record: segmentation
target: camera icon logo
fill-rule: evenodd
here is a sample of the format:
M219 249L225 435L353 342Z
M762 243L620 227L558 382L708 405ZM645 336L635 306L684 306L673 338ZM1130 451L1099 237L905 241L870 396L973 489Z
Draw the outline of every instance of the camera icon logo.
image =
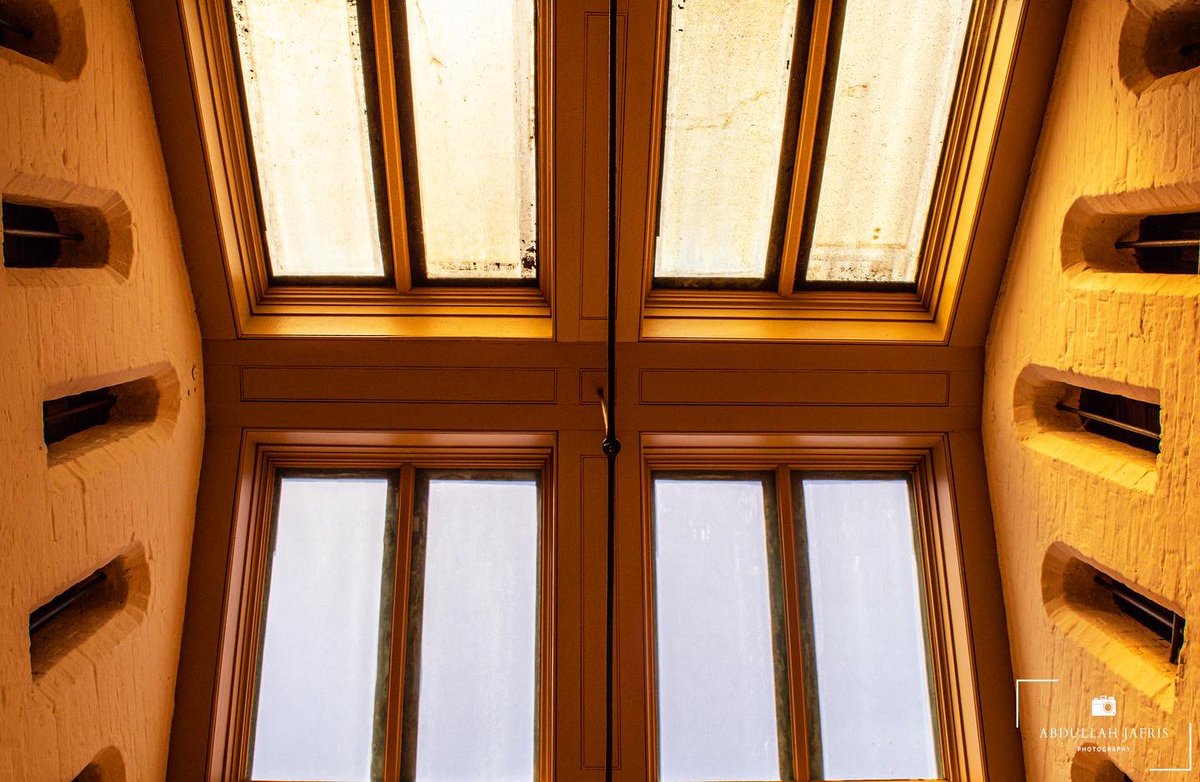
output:
M1117 713L1117 706L1115 696L1098 696L1091 699L1091 714L1095 717L1114 717Z

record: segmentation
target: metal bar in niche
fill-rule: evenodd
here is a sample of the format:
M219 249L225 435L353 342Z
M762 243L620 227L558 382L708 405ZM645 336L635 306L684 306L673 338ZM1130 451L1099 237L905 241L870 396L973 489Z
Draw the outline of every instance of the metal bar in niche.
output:
M1106 574L1099 573L1094 576L1093 581L1110 593L1115 603L1127 613L1131 611L1138 613L1149 620L1139 622L1170 643L1170 662L1177 665L1184 638L1184 621L1182 617Z
M6 30L10 31L27 39L32 39L34 36L33 32L9 20L0 15L0 29Z
M1187 248L1189 247L1200 248L1200 239L1161 239L1159 240L1129 240L1119 241L1114 244L1117 249L1142 249L1165 248Z
M111 407L115 405L116 401L111 395L103 398L65 409L61 411L44 415L44 422L56 422L62 419L68 418L94 409Z
M84 580L72 586L46 604L30 613L29 630L31 635L37 632L57 616L86 594L107 580L107 574L100 569Z
M7 227L3 229L3 235L10 236L40 239L74 241L82 241L84 237L79 233L69 233L31 229L17 228L9 228Z
M1115 419L1082 410L1077 407L1061 402L1055 406L1058 410L1075 414L1083 418L1112 426L1159 441L1161 441L1161 434L1150 430L1125 423Z

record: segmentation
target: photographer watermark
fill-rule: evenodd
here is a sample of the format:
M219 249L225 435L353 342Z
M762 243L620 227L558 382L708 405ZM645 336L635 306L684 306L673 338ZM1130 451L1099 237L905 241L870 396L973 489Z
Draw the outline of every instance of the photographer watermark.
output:
M1118 699L1114 694L1098 693L1082 699L1079 722L1067 724L1046 724L1037 728L1036 738L1048 741L1074 742L1074 751L1084 753L1124 754L1139 751L1154 751L1156 756L1161 754L1163 742L1178 742L1185 738L1167 725L1125 724L1121 721ZM1186 735L1187 749L1187 764L1178 766L1149 768L1149 772L1191 772L1194 767L1193 725L1189 722ZM1057 683L1058 679L1015 679L1017 724L1020 729L1020 709L1022 686L1040 685L1051 686ZM1030 737L1027 725L1026 738Z

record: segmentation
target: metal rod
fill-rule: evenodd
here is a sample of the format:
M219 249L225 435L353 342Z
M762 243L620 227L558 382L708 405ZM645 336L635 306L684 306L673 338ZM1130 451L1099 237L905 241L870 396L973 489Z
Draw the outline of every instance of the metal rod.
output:
M8 30L17 34L27 39L32 39L34 35L33 32L1 16L0 17L0 28Z
M1094 577L1093 581L1109 591L1114 600L1156 620L1160 626L1163 634L1173 641L1181 619L1180 616L1126 585L1107 575L1100 573Z
M1060 410L1078 415L1082 418L1113 426L1129 432L1156 440L1161 442L1161 434L1114 419L1079 409L1079 408L1060 402L1055 406Z
M82 241L84 237L78 233L68 233L30 229L16 228L3 228L3 234L5 235L29 238L50 239L72 241Z
M99 399L44 416L44 422L55 422L61 419L80 414L97 408L114 406L116 402L115 398L109 396L104 398Z
M106 580L108 575L103 571L96 571L84 580L72 586L46 604L33 611L30 615L30 635L34 634L85 594Z
M616 365L617 265L617 129L618 1L609 0L608 120L608 166L607 197L608 215L607 238L608 292L607 334L607 401L602 398L605 415L605 437L601 446L607 458L606 569L605 741L605 782L613 781L614 670L616 544L615 537L616 465L621 446L616 427L617 369Z
M1185 248L1189 247L1200 248L1200 239L1162 239L1160 240L1131 240L1119 241L1115 243L1115 247L1119 249L1164 248Z

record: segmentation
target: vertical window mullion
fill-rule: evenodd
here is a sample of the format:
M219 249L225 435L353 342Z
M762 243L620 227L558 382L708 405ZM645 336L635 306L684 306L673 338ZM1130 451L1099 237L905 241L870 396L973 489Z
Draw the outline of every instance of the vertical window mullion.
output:
M410 602L410 580L415 503L415 470L411 464L405 464L400 469L398 485L398 503L396 538L399 544L395 546L391 634L388 664L390 669L383 782L397 782L401 777L403 726L407 640L409 629L408 614Z
M791 726L791 742L793 779L805 779L809 769L808 722L805 699L806 695L803 626L801 616L804 595L801 589L796 544L796 524L803 521L795 518L791 472L787 466L779 466L775 473L776 505L778 512L778 528L784 621L785 625L789 717Z

